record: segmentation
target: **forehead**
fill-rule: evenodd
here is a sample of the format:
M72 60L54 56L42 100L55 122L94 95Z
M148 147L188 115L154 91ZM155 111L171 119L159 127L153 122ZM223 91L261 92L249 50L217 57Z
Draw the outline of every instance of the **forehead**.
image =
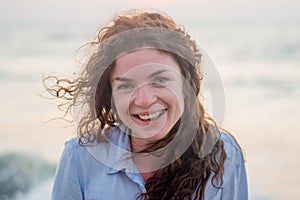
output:
M149 69L149 70L153 72L153 70L161 68L162 66L166 66L170 69L174 70L180 73L180 68L178 64L175 60L170 54L164 53L158 50L147 48L149 49L141 49L134 51L128 53L123 55L116 59L116 63L113 69L111 78L113 79L116 77L121 77L128 73L128 72L138 68L142 66L149 65L154 66Z

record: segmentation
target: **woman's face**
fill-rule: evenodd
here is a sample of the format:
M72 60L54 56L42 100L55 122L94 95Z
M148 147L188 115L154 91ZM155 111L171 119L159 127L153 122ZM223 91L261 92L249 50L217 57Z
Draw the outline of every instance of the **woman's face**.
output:
M151 142L161 139L167 134L179 119L183 113L184 105L184 99L182 91L182 78L178 63L170 55L154 49L141 49L123 55L116 60L116 64L113 69L111 77L112 95L114 103L118 116L125 125L131 129L131 133L133 137L146 139L145 140Z

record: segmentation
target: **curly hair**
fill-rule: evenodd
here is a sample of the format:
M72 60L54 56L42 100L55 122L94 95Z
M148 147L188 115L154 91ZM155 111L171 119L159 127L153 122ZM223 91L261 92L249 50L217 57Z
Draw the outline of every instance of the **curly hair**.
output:
M156 171L154 175L146 181L146 192L138 195L137 199L146 199L150 200L159 199L204 199L206 186L209 180L215 188L221 188L223 183L224 164L226 157L223 143L219 137L219 131L212 118L208 116L199 98L202 76L200 70L201 54L195 42L185 31L183 27L176 24L172 18L165 14L158 12L139 12L135 10L115 17L110 24L101 28L95 40L88 44L97 49L90 57L79 77L73 80L56 78L56 84L46 89L56 97L67 100L67 108L66 112L70 112L72 107L79 107L81 116L77 129L80 144L96 141L101 142L107 141L100 130L107 130L118 125L113 107L112 91L110 81L111 72L115 65L115 60L121 55L140 48L154 48L165 54L171 55L176 60L185 79L184 88L192 88L184 90L185 102L184 111L181 118L167 135L160 140L150 144L143 152L152 152L168 144L176 137L178 141L184 141L193 138L189 146L182 155L173 155L177 158L170 164ZM214 138L215 140L208 152L202 154L207 138ZM173 154L177 154L175 145Z

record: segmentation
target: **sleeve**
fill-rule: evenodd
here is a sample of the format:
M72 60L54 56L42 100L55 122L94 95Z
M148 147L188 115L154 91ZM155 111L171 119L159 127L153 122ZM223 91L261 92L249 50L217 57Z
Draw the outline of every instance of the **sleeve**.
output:
M72 141L65 143L65 147L57 167L54 183L52 191L52 200L64 200L68 199L77 200L82 200L83 198L83 194L80 182L79 165L78 157L76 153L76 148L73 144L72 146Z
M230 147L232 148L229 152L227 160L229 164L225 167L225 172L224 176L225 180L224 182L222 196L222 200L248 200L248 189L247 178L244 160L241 150L237 147Z

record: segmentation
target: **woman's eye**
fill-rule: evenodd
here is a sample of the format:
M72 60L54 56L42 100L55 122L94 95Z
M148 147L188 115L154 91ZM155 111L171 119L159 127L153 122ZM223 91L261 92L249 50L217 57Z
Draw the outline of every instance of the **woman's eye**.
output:
M120 85L119 85L115 88L120 91L130 90L133 86L129 84L122 84Z
M154 84L161 85L167 84L166 83L170 80L168 78L164 77L158 77L154 80Z

